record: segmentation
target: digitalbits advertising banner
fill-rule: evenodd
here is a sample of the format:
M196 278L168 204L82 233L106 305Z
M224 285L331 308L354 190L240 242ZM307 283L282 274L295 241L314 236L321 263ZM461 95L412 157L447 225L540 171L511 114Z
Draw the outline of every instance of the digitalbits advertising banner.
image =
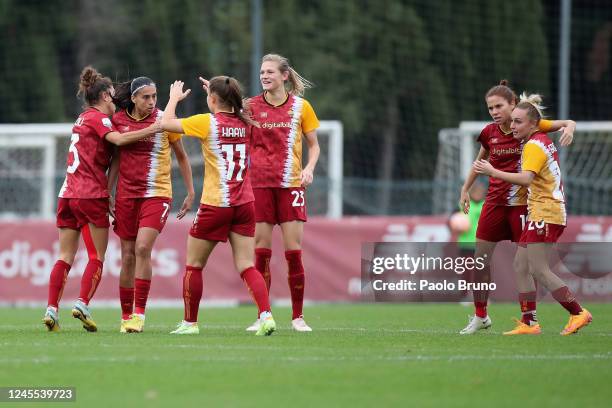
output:
M303 246L303 260L306 276L305 296L307 300L329 302L390 300L374 296L370 285L374 282L362 274L373 266L376 249L387 258L394 258L408 248L418 259L420 246L384 247L389 243L435 243L440 248L454 239L447 226L446 217L428 217L348 217L338 220L313 217L306 225ZM58 234L53 221L0 222L0 304L11 304L29 302L46 303L48 277L59 251ZM562 254L564 267L556 270L582 301L612 301L612 276L607 269L611 266L605 253L612 254L612 217L571 217L561 240L565 245ZM150 296L151 301L179 301L181 296L187 234L190 226L190 221L169 221L156 243L152 254L153 278ZM204 301L250 302L251 298L234 268L229 243L222 243L216 247L204 271ZM515 301L517 297L512 265L516 247L507 241L498 245L491 260L492 280L496 288L490 292L492 301ZM118 301L118 279L121 265L120 242L111 230L102 281L93 301ZM287 268L280 233L276 227L273 243L273 252L270 267L272 275L271 296L273 300L288 299ZM87 261L86 249L82 243L69 275L62 300L71 302L77 297L80 279ZM459 300L468 295L464 290L461 295L455 292L449 299L429 299L434 301ZM456 261L451 272L459 281L462 274L456 274L457 265ZM390 268L386 268L381 279L390 277ZM406 279L408 275L397 275L394 279ZM426 270L420 270L420 277L425 279ZM396 274L402 271L392 268Z

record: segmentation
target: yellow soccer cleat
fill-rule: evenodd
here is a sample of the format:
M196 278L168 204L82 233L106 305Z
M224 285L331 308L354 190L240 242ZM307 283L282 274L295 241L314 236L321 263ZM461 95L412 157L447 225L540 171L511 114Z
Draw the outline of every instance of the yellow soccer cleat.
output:
M130 318L127 322L125 326L126 331L129 333L140 333L144 331L145 316L140 314L132 314Z
M560 334L564 336L576 333L579 330L587 325L592 322L592 315L588 310L583 308L583 310L577 315L570 315L568 322Z
M199 334L199 328L197 322L191 322L181 321L177 326L175 330L169 333L171 334L188 335L195 335Z
M276 329L276 325L271 313L267 311L261 313L259 319L261 321L261 325L255 334L257 336L270 336Z
M58 312L56 308L49 306L46 311L43 321L49 332L56 332L60 331L59 320Z
M503 335L532 335L541 334L541 326L537 323L534 325L528 325L517 319L513 319L517 322L517 326L513 330L509 331L503 333Z
M121 319L120 329L120 333L127 333L126 326L130 319ZM131 319L131 314L130 317Z

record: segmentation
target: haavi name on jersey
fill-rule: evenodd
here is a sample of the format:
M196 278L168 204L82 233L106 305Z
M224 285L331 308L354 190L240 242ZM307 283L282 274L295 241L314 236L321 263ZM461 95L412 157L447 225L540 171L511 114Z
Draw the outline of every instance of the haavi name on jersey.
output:
M246 138L246 133L247 129L244 127L220 127L221 131L221 137L226 138Z

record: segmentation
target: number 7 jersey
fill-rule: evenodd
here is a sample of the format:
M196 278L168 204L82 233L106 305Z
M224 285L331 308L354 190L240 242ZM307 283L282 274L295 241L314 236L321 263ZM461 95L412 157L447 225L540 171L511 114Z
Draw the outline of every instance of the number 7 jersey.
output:
M218 207L233 207L254 201L248 168L252 127L244 123L234 114L222 112L215 114L199 114L181 120L183 132L186 136L193 136L201 139L204 162L204 179L201 203Z

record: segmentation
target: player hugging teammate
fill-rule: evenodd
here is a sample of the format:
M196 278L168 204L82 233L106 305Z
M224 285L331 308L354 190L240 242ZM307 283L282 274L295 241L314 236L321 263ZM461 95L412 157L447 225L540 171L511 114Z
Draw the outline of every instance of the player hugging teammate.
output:
M82 276L79 297L72 308L72 316L82 321L83 327L88 331L97 331L97 326L93 319L89 309L89 302L94 295L102 277L103 263L108 241L109 214L109 197L107 171L110 164L112 151L110 143L121 146L136 142L161 130L158 121L136 130L120 134L109 118L115 111L114 96L115 90L110 79L102 75L89 65L81 72L78 94L84 98L85 109L79 116L74 125L68 154L66 176L59 194L56 222L59 232L60 254L50 274L47 309L43 321L49 331L59 331L59 304L67 278L76 254L81 235L87 249L88 261Z
M183 282L185 317L173 333L180 334L198 333L197 319L202 290L202 271L216 243L230 240L236 267L258 306L258 320L246 330L269 336L275 329L269 302L271 238L273 226L279 223L283 235L292 303L292 327L299 332L312 331L303 319L304 275L301 246L304 223L307 219L305 189L313 180L313 174L320 152L316 133L319 123L312 107L301 95L311 84L297 73L283 56L270 54L263 57L260 78L264 93L249 100L252 113L244 106L240 84L234 78L219 76L208 81L201 78L211 113L177 120L174 115L177 103L189 94L179 81L173 83L166 112L156 109L157 87L150 78L140 77L118 85L116 93L111 81L89 67L83 71L79 92L84 95L88 107L75 124L69 153L66 180L59 194L57 223L60 233L60 256L50 275L48 308L43 320L49 331L59 331L59 301L82 234L89 258L82 281L81 294L73 309L73 316L81 320L86 331L97 331L88 306L100 281L108 238L108 213L114 213L114 229L121 240L121 271L119 289L122 312L120 332L143 332L145 309L152 278L151 251L165 224L171 205L170 150L175 152L188 194L177 216L181 219L191 206L194 195L190 168L180 134L201 138L205 166L204 189L201 204L188 237L186 266ZM302 167L302 137L308 145L308 163ZM121 148L112 150L110 142ZM163 133L158 121L163 118ZM111 198L116 188L116 200Z
M557 150L552 141L545 133L541 132L538 126L543 116L540 96L523 94L511 115L511 128L514 138L524 144L522 150L521 165L517 172L508 172L495 168L490 162L480 159L475 162L473 168L477 172L516 186L529 187L527 202L528 206L528 216L519 241L519 252L526 254L528 267L517 273L517 283L523 298L530 297L533 301L535 310L535 289L532 285L534 279L548 289L552 295L570 314L569 320L560 334L565 335L573 334L592 321L591 313L580 305L565 283L549 269L549 257L552 245L562 234L566 224L565 200ZM534 313L529 313L529 321L517 320L516 328L503 334L507 335L538 334L542 331Z

